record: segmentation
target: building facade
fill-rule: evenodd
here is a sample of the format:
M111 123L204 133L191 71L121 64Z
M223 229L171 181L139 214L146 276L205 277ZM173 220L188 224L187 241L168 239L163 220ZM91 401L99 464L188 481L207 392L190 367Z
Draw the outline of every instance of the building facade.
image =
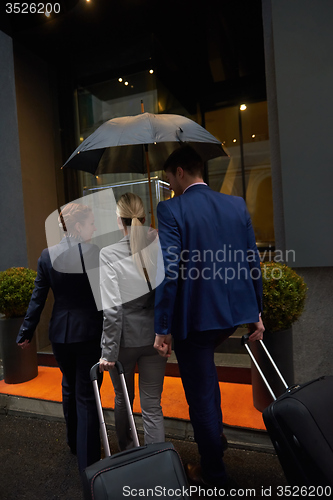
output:
M27 266L36 269L38 257L46 244L44 225L47 217L58 208L97 187L116 186L119 194L124 189L138 189L137 181L141 182L140 195L146 196L145 174L106 174L97 178L90 174L60 168L80 142L105 121L114 117L141 113L141 99L145 104L145 112L183 114L202 124L223 143L230 156L208 162L206 178L213 190L245 197L253 222L260 250L294 251L292 261L286 262L303 276L309 288L305 312L293 328L295 380L300 382L333 372L333 348L329 340L332 321L331 286L333 280L332 219L333 152L330 146L333 72L330 64L333 48L329 22L333 13L333 7L328 0L319 0L315 5L309 0L263 0L260 4L260 17L265 76L263 85L259 66L248 70L240 58L236 78L231 59L227 60L221 47L228 47L227 31L234 29L231 21L224 35L213 21L215 15L205 16L210 23L205 33L211 49L207 65L209 69L194 89L181 70L177 71L177 58L170 62L161 48L149 38L125 41L103 52L97 42L90 41L89 49L79 40L86 52L79 52L75 36L72 41L77 57L74 61L68 45L72 39L65 36L74 22L71 18L55 20L64 31L64 42L59 31L51 36L46 25L34 27L35 45L22 30L4 28L0 33L1 90L0 99L1 182L0 187L1 223L0 271L15 266ZM52 305L51 295L38 328L39 348L47 345L47 326ZM70 13L80 19L80 1ZM215 56L214 42L219 37L220 57ZM163 172L154 172L152 176L163 183ZM198 73L204 68L198 53ZM211 75L213 81L210 87L203 87ZM207 2L207 12L215 6L215 2ZM239 1L246 17L246 2ZM166 196L161 183L161 199ZM251 31L247 35L251 41Z

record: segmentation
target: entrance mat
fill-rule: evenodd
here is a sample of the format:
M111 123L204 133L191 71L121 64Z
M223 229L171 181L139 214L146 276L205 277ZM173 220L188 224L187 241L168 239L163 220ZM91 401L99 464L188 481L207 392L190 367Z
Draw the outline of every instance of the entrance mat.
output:
M265 428L262 418L262 414L254 408L252 400L252 386L247 384L226 383L220 382L223 416L224 423L228 425L247 428L264 430ZM61 385L62 375L59 368L38 366L38 376L30 381L20 384L7 384L2 380L0 383L0 393L30 398L61 402ZM178 419L189 420L188 407L180 378L174 377L165 377L162 399L163 416ZM114 392L111 380L107 373L105 373L101 390L102 403L104 408L114 408ZM135 373L136 396L133 411L141 414L138 383L138 375Z

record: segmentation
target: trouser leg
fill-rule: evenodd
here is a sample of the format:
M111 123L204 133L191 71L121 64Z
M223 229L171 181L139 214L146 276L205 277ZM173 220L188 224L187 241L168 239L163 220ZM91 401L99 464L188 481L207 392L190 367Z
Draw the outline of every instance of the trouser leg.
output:
M78 343L76 353L76 396L77 418L77 456L80 473L88 466L100 460L101 456L101 448L98 413L93 389L93 385L90 379L90 369L98 360L100 356L100 346L99 341L89 341L91 342ZM100 374L99 381L99 386L101 386L102 380L102 374Z
M161 442L165 441L164 421L161 404L161 394L162 394L166 362L166 358L162 358L152 346L145 347L138 359L140 399L143 422L145 444Z
M70 345L54 343L52 345L54 355L58 365L62 373L62 399L63 411L66 423L66 440L73 453L76 453L77 425L76 398L75 392L76 378L76 360L70 351Z
M225 467L222 459L223 455L221 436L223 428L219 384L214 359L214 350L218 339L224 339L233 333L234 329L226 331L212 331L191 333L185 340L180 341L175 339L174 346L184 389L189 408L190 417L194 432L195 441L197 442L200 455L203 475L208 481L222 484L226 477Z
M101 454L101 450L97 409L92 384L90 378L90 369L100 357L100 348L99 341L64 344L53 344L53 350L59 366L63 374L62 388L63 394L63 407L67 430L67 441L72 450L76 447L79 470L81 473L84 468L100 459ZM100 375L99 385L101 385L102 375Z

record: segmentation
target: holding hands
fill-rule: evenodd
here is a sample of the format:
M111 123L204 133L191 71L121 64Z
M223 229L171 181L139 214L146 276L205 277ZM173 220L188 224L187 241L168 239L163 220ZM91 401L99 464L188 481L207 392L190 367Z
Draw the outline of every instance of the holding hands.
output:
M164 335L160 335L156 334L155 338L154 347L162 357L170 357L171 353L172 345L172 335L170 334Z

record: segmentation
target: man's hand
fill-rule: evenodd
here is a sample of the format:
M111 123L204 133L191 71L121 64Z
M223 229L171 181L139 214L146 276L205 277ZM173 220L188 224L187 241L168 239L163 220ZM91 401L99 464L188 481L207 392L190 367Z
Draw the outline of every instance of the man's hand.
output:
M263 333L265 330L261 317L259 317L259 321L251 324L249 324L249 333L253 332L252 333L249 337L249 341L263 340Z
M101 358L99 361L99 370L102 374L103 371L108 371L114 368L115 364L115 362L109 362Z
M171 353L172 341L172 335L170 334L164 335L160 335L156 334L155 339L154 347L162 357L170 357Z

